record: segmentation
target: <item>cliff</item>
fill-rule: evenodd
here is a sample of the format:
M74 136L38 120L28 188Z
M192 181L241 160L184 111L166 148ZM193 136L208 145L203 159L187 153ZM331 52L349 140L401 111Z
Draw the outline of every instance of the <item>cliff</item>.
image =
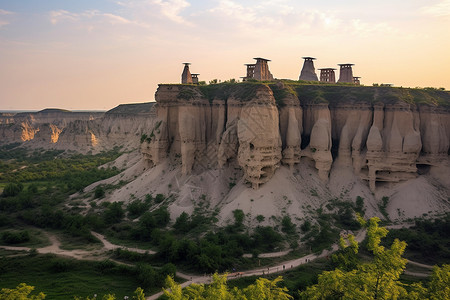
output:
M174 85L160 85L155 97L157 104L156 126L148 131L148 137L141 146L141 151L150 167L158 164L169 155L181 156L182 174L188 174L197 168L220 168L229 163L237 165L243 170L245 178L255 189L270 179L281 164L293 167L304 156L313 161L319 177L326 183L333 165L350 165L356 175L367 182L373 192L379 183L403 181L418 177L418 167L435 166L448 159L450 140L450 94L445 91L430 89L426 90L385 87L371 87L336 85L308 85L291 82L281 82L267 85L258 83L224 84L204 86Z
M138 148L140 135L147 128L153 126L154 113L152 109L154 103L140 103L138 104L124 104L105 112L75 112L57 109L46 109L38 112L28 113L4 114L0 126L0 144L18 142L30 147L52 148L84 152L91 151L96 152L109 149L118 146L127 149Z

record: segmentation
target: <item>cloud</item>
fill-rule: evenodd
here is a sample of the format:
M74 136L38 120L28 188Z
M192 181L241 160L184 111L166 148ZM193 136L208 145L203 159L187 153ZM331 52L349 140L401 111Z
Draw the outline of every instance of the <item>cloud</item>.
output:
M222 30L237 33L242 36L254 37L271 36L316 36L321 35L325 36L336 35L353 35L366 36L378 34L382 34L399 33L386 21L369 21L358 18L348 16L344 11L334 10L323 10L299 7L295 2L283 0L268 1L262 1L257 5L249 5L242 2L231 0L219 0L215 6L197 14L196 12L197 21L203 18L207 19L218 32Z
M175 22L180 23L189 23L183 17L179 15L181 11L190 6L190 3L184 0L169 0L165 1L161 0L154 0L153 3L158 6L162 14L169 19Z
M450 16L450 0L443 0L433 5L429 6L422 7L422 12L429 15L437 17L446 17Z
M114 25L117 24L130 24L135 23L121 16L115 14L109 13L103 13L97 10L87 10L81 13L74 13L64 10L59 10L55 11L50 11L50 22L54 25L61 22L67 21L74 22L91 20L101 22L106 22ZM92 29L92 25L87 26Z
M1 9L0 10L0 28L9 24L11 23L1 17L11 15L15 14L13 12Z
M148 25L149 22L154 22L158 19L160 20L162 19L179 24L192 25L192 23L187 20L181 15L182 11L191 6L189 2L185 0L130 0L126 1L116 1L116 4L126 9L126 11L136 17L139 23ZM147 18L151 15L151 19Z
M109 19L110 23L113 24L128 24L133 23L133 22L125 18L118 15L116 15L109 13L105 13L101 15L103 16L107 19Z
M1 9L0 10L0 15L8 15L15 14L13 12Z
M58 10L54 11L50 11L50 22L54 25L62 21L78 21L80 17L80 15L75 13L72 13L68 11L64 10Z

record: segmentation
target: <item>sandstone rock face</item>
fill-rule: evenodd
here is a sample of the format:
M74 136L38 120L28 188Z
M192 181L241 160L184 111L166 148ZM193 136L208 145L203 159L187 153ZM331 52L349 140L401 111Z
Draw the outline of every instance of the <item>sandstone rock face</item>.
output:
M206 169L216 167L221 168L232 159L244 170L245 178L256 188L262 183L267 182L280 164L281 156L281 143L278 112L272 92L267 86L260 85L252 98L247 102L232 96L226 99L215 99L210 103L197 88L186 86L161 85L156 93L157 105L157 126L150 131L151 138L144 141L141 150L150 166L160 163L166 157L167 153L181 157L182 174L190 174L195 167Z
M155 112L151 110L153 104L141 104L121 105L107 113L91 112L73 112L55 109L48 109L34 113L20 113L13 115L7 114L0 125L0 144L4 144L16 142L24 143L30 147L64 149L68 149L80 152L109 150L116 146L123 147L125 149L138 148L140 135L153 125Z
M429 104L415 105L391 98L383 99L384 92L373 88L362 91L372 93L373 101L364 94L365 99L357 99L350 87L340 87L349 90L348 99L335 100L337 92L331 90L328 103L321 95L311 100L312 91L304 94L308 97L298 96L293 89L278 83L271 88L261 84L252 92L249 85L247 93L239 92L239 85L233 90L217 90L215 94L196 86L160 85L156 94L157 128L150 129L152 137L143 143L141 149L150 166L159 164L165 157L172 155L181 157L183 174L189 174L198 168L207 169L221 168L229 163L243 170L245 179L255 189L270 180L281 163L292 167L300 162L301 156L312 160L320 178L326 183L334 163L353 167L354 174L367 181L373 192L379 182L401 182L418 176L417 164L434 165L443 159L448 159L450 143L450 116L448 106L434 106ZM277 91L276 100L272 90Z
M226 167L239 169L250 186L256 189L270 180L282 163L292 169L303 160L311 162L322 181L327 182L333 167L338 165L351 166L355 175L366 181L372 191L384 183L396 183L415 178L427 170L437 168L449 160L450 136L450 95L444 91L435 91L429 94L415 90L386 88L307 85L295 86L279 82L267 85L256 83L200 86L178 85L160 85L155 96L157 104L149 103L121 105L105 113L75 113L51 109L35 113L5 114L0 119L0 144L19 142L32 147L66 149L82 152L107 150L117 146L127 149L139 148L148 167L160 165L167 159L181 163L181 173L186 174L208 170L220 170ZM405 99L417 98L416 104L402 100L406 93ZM439 92L441 98L432 98Z
M252 183L252 187L256 189L259 185L268 181L273 175L280 163L281 157L281 140L279 132L279 120L278 113L273 96L269 88L261 86L256 93L256 97L242 107L239 120L237 124L238 139L239 143L238 158L239 165L243 168L246 179Z

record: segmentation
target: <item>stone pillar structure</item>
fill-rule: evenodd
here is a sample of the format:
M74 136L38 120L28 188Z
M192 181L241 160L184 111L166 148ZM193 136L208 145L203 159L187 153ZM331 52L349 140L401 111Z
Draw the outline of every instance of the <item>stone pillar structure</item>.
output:
M322 71L320 73L320 82L335 83L336 83L335 76L335 71L333 71L337 69L331 68L323 68L318 70Z
M254 78L255 68L256 64L245 64L247 68L247 73L246 77L243 77L243 81L247 80L248 79L252 79Z
M318 81L318 78L316 72L315 74L315 70L313 60L315 60L315 58L311 57L302 57L304 60L303 69L302 67L301 73L299 77L299 80L312 81Z
M193 73L191 74L192 78L192 82L193 84L197 84L199 83L198 76L199 75L201 74L195 74Z
M351 64L347 63L348 64L339 64L340 68L340 74L338 82L353 83L353 75L352 66L355 64Z
M253 58L257 61L256 62L254 69L254 74L253 78L257 80L263 81L268 80L273 80L273 77L269 70L267 62L271 60L258 57L257 58Z
M353 77L353 83L356 85L360 85L360 78L362 77Z
M190 72L189 67L190 63L182 63L185 65L184 68L181 78L181 83L184 84L191 84L193 83L192 78L192 76Z

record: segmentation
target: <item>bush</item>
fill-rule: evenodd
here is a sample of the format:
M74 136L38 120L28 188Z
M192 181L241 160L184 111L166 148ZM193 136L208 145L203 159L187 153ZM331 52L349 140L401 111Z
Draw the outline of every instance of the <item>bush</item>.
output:
M303 233L308 232L311 228L311 222L309 220L305 220L303 224L302 224L300 228Z
M7 244L17 244L27 242L30 240L30 236L28 231L24 230L22 231L17 231L15 232L11 231L7 231L3 232L2 237L2 241Z
M174 229L178 232L182 233L186 233L191 229L189 223L189 215L185 212L183 212L176 220L174 225L173 226Z
M155 202L158 203L160 203L164 201L165 200L165 196L162 194L157 194L155 198Z
M134 219L140 216L146 211L150 208L150 207L149 203L141 201L142 200L135 200L130 203L127 205L128 216L130 219Z
M20 183L8 183L3 190L2 195L2 196L7 197L15 196L19 194L23 189L23 185Z
M290 217L288 216L284 216L282 219L282 229L281 229L284 233L289 234L295 234L295 224L293 224Z
M122 203L120 202L112 202L108 207L104 214L104 219L106 224L113 224L118 223L121 221L125 214L123 209L122 208Z
M105 196L105 192L102 186L98 186L96 188L95 187L94 198L98 199L99 198L103 198Z

